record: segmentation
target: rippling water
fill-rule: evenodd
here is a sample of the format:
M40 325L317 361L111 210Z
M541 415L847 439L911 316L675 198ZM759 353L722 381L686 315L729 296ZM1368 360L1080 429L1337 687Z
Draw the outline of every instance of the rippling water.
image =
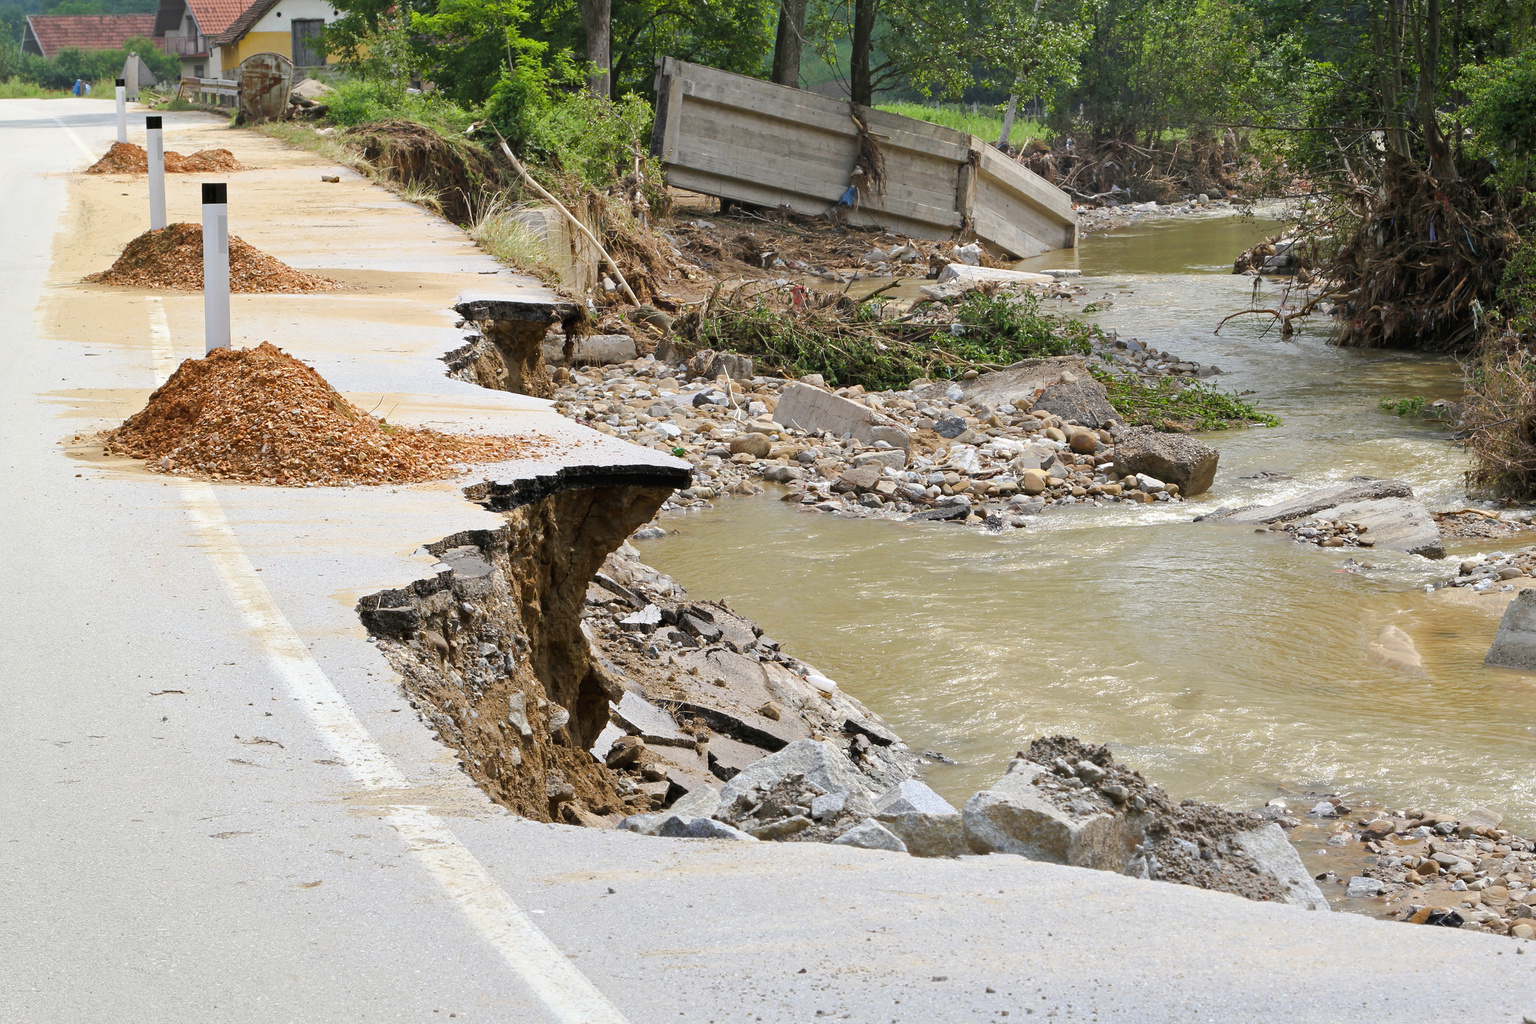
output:
M1245 317L1212 334L1221 317L1248 304L1253 280L1229 274L1232 256L1276 228L1270 222L1215 216L1142 225L1021 266L1079 266L1091 300L1115 300L1097 319L1106 329L1226 370L1214 383L1240 391L1285 421L1282 427L1205 435L1222 453L1213 491L1184 504L1055 510L1026 530L993 536L953 527L839 519L765 498L726 500L711 512L668 519L678 534L642 545L643 556L702 598L724 598L888 719L913 746L943 751L961 764L933 768L928 781L955 801L995 779L1008 755L1037 734L1063 732L1114 745L1120 756L1174 793L1241 806L1261 803L1282 788L1324 787L1444 811L1487 805L1523 828L1536 823L1536 679L1481 665L1503 605L1459 591L1426 595L1422 584L1454 571L1455 563L1369 551L1370 571L1344 571L1344 557L1238 527L1190 522L1195 514L1224 505L1269 501L1361 474L1404 478L1437 508L1459 504L1463 457L1441 429L1379 412L1378 397L1458 397L1457 368L1445 359L1330 349L1320 323L1285 341L1259 317ZM1373 660L1369 644L1387 624L1407 631L1425 660L1424 675L1406 675ZM1259 305L1272 304L1279 288L1266 282ZM1293 479L1248 479L1263 468Z

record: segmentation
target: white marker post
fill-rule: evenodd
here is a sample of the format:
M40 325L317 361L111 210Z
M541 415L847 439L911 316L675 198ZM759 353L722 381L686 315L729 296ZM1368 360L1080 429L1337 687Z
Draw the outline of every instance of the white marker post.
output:
M163 229L166 225L166 211L164 157L162 129L162 118L158 116L146 116L146 144L148 167L150 230Z
M230 344L230 272L229 268L227 187L225 183L205 183L202 188L203 260L205 322L205 352L210 353L217 348L228 348Z
M116 108L117 142L122 143L127 143L126 100L126 80L119 77L116 81L115 95Z

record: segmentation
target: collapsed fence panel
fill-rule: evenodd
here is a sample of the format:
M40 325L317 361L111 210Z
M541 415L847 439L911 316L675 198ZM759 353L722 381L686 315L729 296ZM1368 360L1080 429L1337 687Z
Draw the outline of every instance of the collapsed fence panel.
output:
M1077 245L1077 217L1066 194L976 137L937 125L671 58L658 59L658 101L651 151L662 162L669 185L728 200L816 216L836 210L846 223L881 228L913 237L940 239L972 234L991 249L1021 258Z

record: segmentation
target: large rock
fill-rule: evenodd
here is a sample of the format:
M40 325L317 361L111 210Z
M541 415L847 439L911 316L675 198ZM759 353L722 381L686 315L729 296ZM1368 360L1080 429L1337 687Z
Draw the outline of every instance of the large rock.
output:
M962 813L964 832L969 848L976 853L1012 853L1031 859L1123 872L1136 839L1122 814L1105 813L1077 815L1056 806L1032 784L1044 771L1043 767L1016 759L1002 779L968 799Z
M773 413L773 422L814 433L823 431L838 436L851 436L868 443L883 439L895 447L910 448L910 437L898 427L893 426L865 405L830 393L814 386L797 383L783 389Z
M943 399L951 388L958 388L966 402L982 402L996 407L1005 404L1032 403L1043 390L1062 381L1064 374L1068 380L1079 380L1089 376L1086 365L1077 356L1061 356L1018 361L1001 370L984 373L969 380L944 381L921 386L914 391L919 397L932 402Z
M1286 895L1279 902L1325 911L1329 910L1327 900L1313 880L1295 848L1279 825L1271 823L1260 828L1234 835L1231 844L1250 858L1258 868L1260 873L1272 877L1285 889Z
M1089 375L1074 381L1062 381L1045 388L1033 404L1033 411L1049 413L1096 429L1118 419L1118 415L1110 404L1104 385Z
M908 812L957 815L958 811L928 786L920 781L908 779L880 796L875 802L876 809L883 813L899 814Z
M1536 589L1522 589L1507 605L1493 642L1485 659L1486 664L1536 673Z
M921 857L959 857L972 852L967 837L962 816L951 807L947 813L929 813L913 811L897 812L879 812L873 818L902 841L910 855Z
M866 818L834 841L832 845L841 845L903 853L907 853L907 848L901 839L894 835L874 819Z
M1117 440L1115 450L1115 471L1118 476L1145 474L1164 482L1178 483L1181 494L1186 497L1203 493L1211 487L1217 469L1218 451L1213 447L1186 435L1157 432L1149 428L1138 428L1124 434Z
M619 830L632 831L645 835L674 838L723 839L742 841L755 841L754 837L727 824L709 817L695 816L685 816L673 813L634 815L625 818L617 826Z
M708 349L703 349L694 354L688 361L686 369L691 376L715 379L724 376L734 380L750 381L754 375L754 365L751 358L733 353L719 352Z
M1414 498L1411 486L1402 481L1357 478L1345 486L1315 491L1275 505L1222 510L1198 517L1196 521L1219 521L1250 525L1286 523L1315 518L1356 522L1365 526L1377 549L1396 550L1438 559L1445 554L1437 524L1424 506Z
M845 792L868 796L868 787L862 774L838 748L829 742L806 739L788 744L782 749L747 766L737 773L721 790L722 805L729 807L741 795L756 786L767 791L793 773L798 773L828 793Z

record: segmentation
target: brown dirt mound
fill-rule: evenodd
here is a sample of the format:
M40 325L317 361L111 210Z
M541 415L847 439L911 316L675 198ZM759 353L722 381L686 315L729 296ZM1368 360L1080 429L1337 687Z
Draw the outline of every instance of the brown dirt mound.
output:
M147 460L151 471L220 480L234 480L290 486L410 483L451 477L465 464L494 462L534 454L549 441L501 436L461 436L390 426L352 406L314 370L267 342L254 349L219 349L201 360L187 360L150 398L146 408L106 435L105 452Z
M130 242L110 270L86 277L88 282L131 287L160 288L197 291L203 288L201 225L176 222L161 230L146 232ZM296 270L231 235L229 241L231 291L239 293L288 293L330 290L340 287L335 281Z
M164 153L165 169L168 173L204 173L245 170L228 149L216 148L198 151L186 158L171 150ZM95 174L148 174L148 163L146 150L134 144L115 142L104 156L85 172Z

